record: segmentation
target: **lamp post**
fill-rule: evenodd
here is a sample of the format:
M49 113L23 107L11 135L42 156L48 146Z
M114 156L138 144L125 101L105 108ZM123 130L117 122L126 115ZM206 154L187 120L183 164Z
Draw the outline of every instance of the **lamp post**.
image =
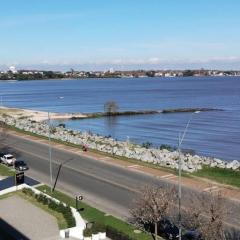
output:
M189 126L194 114L200 113L200 111L196 111L192 113L188 121L182 134L182 136L180 132L179 134L178 141L178 159L179 157L178 166L179 173L178 180L178 212L179 230L179 240L183 239L182 238L182 226L181 219L182 221L181 211L181 207L182 189L181 177L182 175L182 166L181 149L181 145L183 141Z
M50 113L48 110L48 137L49 153L49 169L50 179L51 193L53 190L53 180L52 165L52 151L51 136L51 124L50 117ZM58 97L58 99L64 99L64 97Z
M50 120L50 113L48 110L48 137L49 153L49 164L50 164L49 166L50 180L51 191L52 193L53 185L52 182L53 184L52 168L52 153L51 138L51 127L50 123L51 125Z

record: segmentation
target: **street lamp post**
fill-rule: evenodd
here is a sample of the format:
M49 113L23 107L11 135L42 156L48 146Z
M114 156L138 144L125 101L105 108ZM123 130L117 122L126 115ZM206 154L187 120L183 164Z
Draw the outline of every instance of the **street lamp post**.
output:
M183 239L182 238L182 222L181 209L182 191L182 185L181 181L182 173L182 166L181 149L181 145L183 141L187 131L190 123L192 119L193 115L198 113L201 111L196 111L192 113L188 121L182 134L182 136L180 132L179 134L178 141L178 168L179 172L178 181L178 212L179 230L179 240Z
M53 188L53 186L52 182L53 184L52 168L52 152L51 137L51 131L50 114L48 110L48 141L49 145L48 143L49 147L49 161L50 167L49 165L50 177L50 182L51 192Z
M50 117L50 113L48 110L48 137L49 153L49 167L50 181L51 191L53 191L53 179L52 164L52 151L51 136L51 124ZM64 99L64 97L60 96L62 97L57 97L60 99Z

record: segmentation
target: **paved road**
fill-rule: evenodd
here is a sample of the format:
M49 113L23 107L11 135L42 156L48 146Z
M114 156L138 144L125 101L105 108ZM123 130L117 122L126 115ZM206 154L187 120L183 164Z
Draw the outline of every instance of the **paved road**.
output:
M173 182L167 180L161 179L129 169L89 158L67 151L63 149L53 148L52 154L54 179L55 177L59 163L67 161L62 168L57 186L59 190L64 191L73 195L82 194L89 203L109 213L122 218L126 218L129 217L129 208L131 208L133 199L137 197L138 191L139 188L147 184L158 183L156 184L167 186L174 186ZM32 141L18 136L8 135L7 144L13 148L9 150L15 152L18 158L24 159L30 167L30 169L27 174L45 183L49 184L49 160L48 145L38 142ZM231 213L228 219L228 223L232 224L240 228L240 206L239 202L228 200L227 203L228 208ZM183 205L187 206L189 202L189 194L198 194L197 191L183 186Z

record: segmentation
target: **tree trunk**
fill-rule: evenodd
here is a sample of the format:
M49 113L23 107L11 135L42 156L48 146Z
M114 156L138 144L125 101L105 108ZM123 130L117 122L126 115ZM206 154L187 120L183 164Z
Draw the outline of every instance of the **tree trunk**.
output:
M158 226L156 221L155 224L155 240L157 240L157 236L158 232L157 233L157 228Z

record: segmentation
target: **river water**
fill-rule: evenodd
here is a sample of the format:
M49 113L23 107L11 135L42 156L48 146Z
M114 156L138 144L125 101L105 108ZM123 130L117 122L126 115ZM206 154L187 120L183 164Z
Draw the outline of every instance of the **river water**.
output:
M8 82L4 81L0 82L0 95L4 106L27 108L60 112L92 112L103 111L103 106L106 101L113 100L119 105L119 110L158 110L172 108L188 108L203 107L223 109L223 111L202 112L198 114L194 114L183 142L182 147L186 149L193 149L199 154L216 157L228 160L236 159L240 160L240 77L191 77L187 78L156 78L102 79L71 80L19 81ZM64 122L68 128L90 131L106 136L110 135L115 138L121 140L127 140L138 143L147 142L151 142L156 146L163 144L168 144L173 146L177 145L179 132L183 131L192 113L174 113L172 114L140 115L134 116L121 116L108 118L77 120L72 120Z

